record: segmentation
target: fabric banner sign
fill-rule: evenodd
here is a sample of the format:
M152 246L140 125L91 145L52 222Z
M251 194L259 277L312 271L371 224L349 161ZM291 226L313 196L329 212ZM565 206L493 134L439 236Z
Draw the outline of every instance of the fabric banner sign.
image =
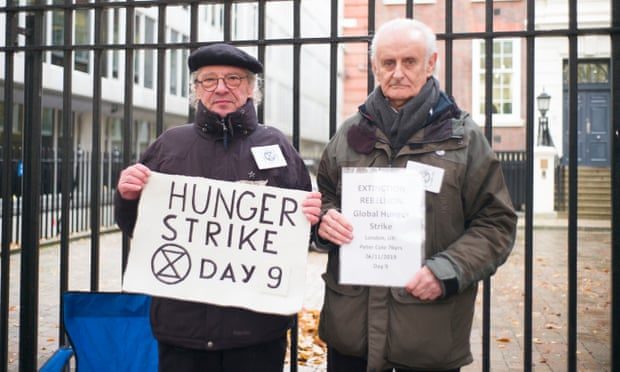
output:
M302 211L302 202L308 194L304 191L175 175L152 172L140 200L137 219L126 271L123 280L123 290L184 300L245 308L259 312L289 315L297 312L302 308L310 225Z
M423 261L425 234L425 198L424 183L418 172L402 168L342 168L342 213L353 226L353 239L351 243L342 245L339 251L340 259L340 274L339 279L341 284L369 285L403 287L420 268Z

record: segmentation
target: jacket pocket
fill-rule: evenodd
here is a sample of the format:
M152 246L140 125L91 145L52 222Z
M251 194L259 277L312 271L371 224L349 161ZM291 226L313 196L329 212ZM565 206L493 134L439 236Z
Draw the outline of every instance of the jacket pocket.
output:
M452 359L453 341L453 334L452 319L455 307L454 302L450 299L429 302L418 300L400 288L392 288L389 304L389 322L387 336L387 355L389 361L409 367L418 368L437 368L444 365Z
M387 355L390 361L412 368L427 369L454 369L469 363L473 360L470 348L470 337L477 291L477 285L473 285L461 293L446 299L434 301L422 301L411 296L399 288L392 288L389 304L389 315Z
M367 342L367 306L368 290L365 286L339 285L330 273L324 273L322 277L325 283L325 298L321 314L319 328L319 336L330 346L347 355L362 356L366 354Z

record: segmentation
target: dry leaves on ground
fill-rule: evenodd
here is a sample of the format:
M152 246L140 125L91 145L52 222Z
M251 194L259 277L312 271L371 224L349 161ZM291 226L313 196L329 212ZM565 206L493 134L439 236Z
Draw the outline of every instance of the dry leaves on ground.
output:
M309 310L303 309L298 315L298 364L308 366L317 366L325 364L326 350L326 344L318 337L319 310ZM287 360L290 360L290 348L287 352ZM290 331L289 333L289 340L290 338Z

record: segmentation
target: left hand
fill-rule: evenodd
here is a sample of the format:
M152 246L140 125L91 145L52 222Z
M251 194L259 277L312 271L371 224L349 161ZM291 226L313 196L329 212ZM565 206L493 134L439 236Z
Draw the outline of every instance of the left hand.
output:
M427 300L431 301L441 297L443 293L440 281L435 276L430 269L424 266L406 283L405 288L412 296L420 299L421 300Z
M320 219L321 207L321 192L309 192L306 197L302 204L302 210L304 214L310 223L312 225L316 224Z

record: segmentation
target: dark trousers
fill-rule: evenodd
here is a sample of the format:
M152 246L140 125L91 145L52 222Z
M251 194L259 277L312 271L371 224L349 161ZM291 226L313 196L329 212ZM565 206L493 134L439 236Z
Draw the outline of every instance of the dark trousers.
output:
M283 337L273 341L241 348L212 351L190 349L178 347L160 342L159 347L159 372L271 372L282 372L283 368L286 349L286 338Z
M332 348L328 348L327 367L327 372L361 372L366 371L367 365L366 359L358 357L344 355ZM396 372L418 372L417 370L405 369L395 369ZM457 369L437 371L435 372L459 372L460 368ZM391 370L380 371L383 372L391 372Z

